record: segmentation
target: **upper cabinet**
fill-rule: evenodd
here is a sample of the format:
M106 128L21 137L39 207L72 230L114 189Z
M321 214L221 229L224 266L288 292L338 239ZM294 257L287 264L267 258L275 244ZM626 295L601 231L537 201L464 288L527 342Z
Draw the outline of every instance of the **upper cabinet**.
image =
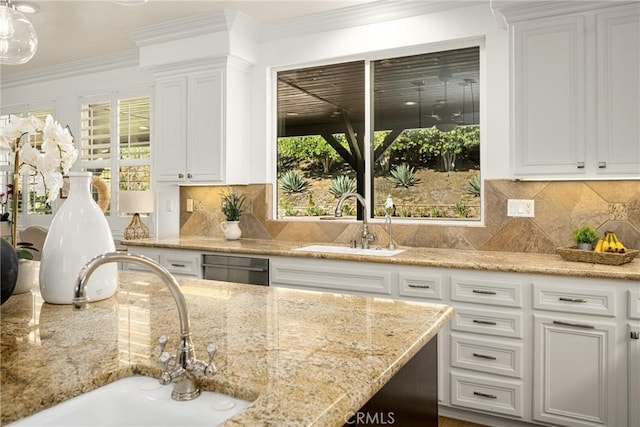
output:
M573 9L550 15L548 9L543 13L539 7L504 12L510 25L512 44L512 168L515 177L576 178L640 178L640 25L640 3L635 2L614 7L593 8L594 2L561 2L565 5L572 3ZM581 4L587 4L584 10L579 10Z
M156 81L154 109L155 148L154 163L157 181L182 182L218 182L222 180L223 168L223 152L222 148L223 136L223 73L221 69L160 78Z
M250 111L249 89L251 69L257 58L257 49L253 38L253 22L237 11L222 10L215 13L142 28L131 34L140 49L140 66L154 73L155 83L153 104L154 172L156 182L183 184L246 184L249 172L245 162L248 156Z

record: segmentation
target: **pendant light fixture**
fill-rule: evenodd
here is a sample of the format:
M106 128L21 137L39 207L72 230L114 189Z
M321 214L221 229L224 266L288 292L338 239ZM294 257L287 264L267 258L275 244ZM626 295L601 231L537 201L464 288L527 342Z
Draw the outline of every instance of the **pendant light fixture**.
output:
M23 64L32 59L36 52L38 44L37 34L34 27L24 14L17 10L10 0L0 0L0 64L5 65L18 65Z

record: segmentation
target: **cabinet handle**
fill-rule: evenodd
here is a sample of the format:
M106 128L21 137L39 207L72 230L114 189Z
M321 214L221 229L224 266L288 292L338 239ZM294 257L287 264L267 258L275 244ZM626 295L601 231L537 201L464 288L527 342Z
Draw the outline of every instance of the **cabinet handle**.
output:
M473 289L472 292L478 294L495 295L497 295L497 293L493 291L481 290Z
M193 177L191 173L188 173L187 176L187 178L192 178Z
M497 360L497 358L493 356L485 355L476 353L472 353L473 356L479 358L491 360Z
M474 395L483 397L493 399L497 399L497 396L492 394L485 393L479 392L474 391L473 393Z
M181 264L171 263L171 266L174 267L179 267L184 268L185 266L185 264Z
M408 287L411 288L426 289L430 289L431 287L432 286L428 285L410 284L412 283L408 284Z
M640 338L640 331L631 331L630 334L630 338L635 340L639 340Z
M559 301L569 302L580 303L587 303L587 299L577 298L563 297L559 297Z
M584 169L585 167L585 163L584 161L581 161L577 162L577 168L580 169Z
M494 326L498 324L497 323L492 321L481 320L473 319L473 323L486 325L490 325Z
M586 324L575 323L560 321L555 321L554 319L553 324L574 327L586 329L595 329L595 326Z
M180 179L184 178L184 174L180 173L178 174L178 178L180 178Z
M605 167L606 169L606 161L600 161L602 162L598 162L598 168L604 169Z

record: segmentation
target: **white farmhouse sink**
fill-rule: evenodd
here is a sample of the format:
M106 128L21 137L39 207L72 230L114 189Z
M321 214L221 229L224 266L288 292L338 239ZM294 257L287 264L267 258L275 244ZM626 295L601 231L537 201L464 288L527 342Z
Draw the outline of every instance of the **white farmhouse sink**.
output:
M143 376L133 376L119 380L7 425L7 427L32 426L63 426L67 427L106 426L166 426L188 426L192 427L201 426L214 427L249 406L251 402L212 392L203 391L199 397L190 401L175 401L171 399L172 385L164 386L160 385L157 379Z
M317 245L306 246L297 248L294 250L306 252L329 253L376 256L394 256L405 251L404 249L389 250L382 248L371 248L369 249L353 248L345 246Z

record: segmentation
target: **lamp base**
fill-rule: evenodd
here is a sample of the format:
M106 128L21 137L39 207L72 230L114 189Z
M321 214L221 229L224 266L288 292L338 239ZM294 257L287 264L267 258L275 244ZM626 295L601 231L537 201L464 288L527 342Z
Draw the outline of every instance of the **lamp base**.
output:
M135 213L130 224L125 228L124 232L124 236L125 240L141 239L149 237L149 229L142 221L139 214Z

